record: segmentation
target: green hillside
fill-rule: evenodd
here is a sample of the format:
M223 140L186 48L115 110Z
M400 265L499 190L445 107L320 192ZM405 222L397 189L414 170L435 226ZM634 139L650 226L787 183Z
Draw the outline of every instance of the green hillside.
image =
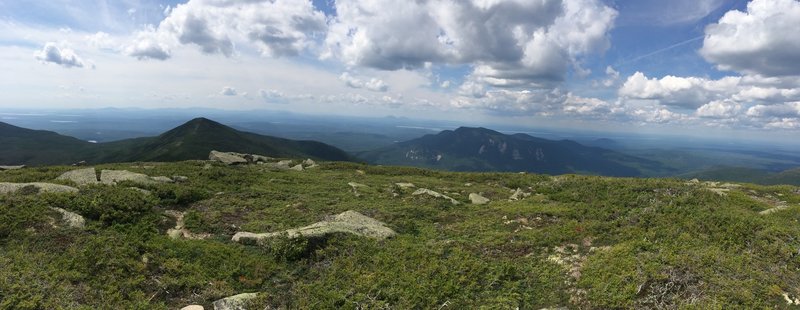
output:
M694 178L702 180L708 180L725 181L753 183L767 185L775 185L784 184L800 186L800 168L796 169L791 169L776 173L767 171L760 169L740 167L716 167L698 172L686 174L680 177L689 179Z
M0 164L10 165L15 164L37 165L48 164L70 164L82 161L90 163L100 163L146 161L174 161L200 159L206 159L211 150L216 150L245 153L255 153L275 157L304 157L316 159L344 161L353 160L348 154L341 150L323 143L312 141L299 141L266 136L240 131L204 118L197 118L156 137L149 137L123 140L114 142L93 144L70 137L62 136L52 132L29 130L0 123L0 143L5 146L0 152Z
M243 293L257 293L247 302L250 309L516 309L571 308L594 309L783 309L800 296L800 225L800 188L792 186L722 185L673 179L638 179L567 175L555 177L513 173L459 173L325 161L304 171L278 170L266 165L226 166L206 160L168 163L106 164L94 168L126 170L154 176L185 176L180 183L97 185L81 187L77 193L39 193L32 184L12 194L0 194L0 301L0 309L177 309L195 303L211 310L214 300ZM380 222L397 234L381 240L345 233L290 239L288 233L253 243L232 242L235 232L277 232L326 220L345 211L355 211ZM71 180L53 181L70 167L43 167L0 172L0 182L51 182L74 186ZM85 227L71 227L53 207L61 208L85 217ZM471 204L472 192L492 201L483 205ZM430 197L421 187L454 199ZM0 190L12 185L0 183Z
M447 130L435 135L429 135L373 151L358 153L359 157L376 164L413 166L454 171L488 171L517 172L521 171L552 174L576 173L615 176L642 176L644 172L670 170L656 162L597 147L588 147L569 140L556 141L538 138L523 134L506 135L489 129L462 127L453 131Z

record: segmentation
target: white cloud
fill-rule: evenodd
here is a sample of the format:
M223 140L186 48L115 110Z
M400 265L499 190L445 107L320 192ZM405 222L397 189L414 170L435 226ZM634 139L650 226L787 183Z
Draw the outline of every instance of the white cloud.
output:
M358 78L354 76L347 72L345 72L340 75L340 80L344 82L346 86L358 89L362 88L377 92L386 92L389 88L387 84L382 80L375 78L364 79Z
M317 35L324 35L326 24L324 14L313 7L311 1L299 0L245 1L241 2L224 0L192 0L164 11L169 14L155 30L157 35L138 39L134 46L140 45L142 40L155 40L144 45L148 47L158 46L153 51L162 51L160 59L164 59L169 46L173 46L177 44L198 46L203 53L231 56L235 53L237 43L252 45L260 50L263 54L271 56L288 56L295 55L312 46Z
M742 105L736 102L728 100L719 100L717 101L713 101L706 104L697 109L696 114L701 117L708 118L728 119L736 117L742 109Z
M718 65L720 70L732 70L748 74L756 74L768 76L800 75L800 37L797 33L800 22L800 2L793 0L754 0L747 4L747 12L733 10L728 12L715 24L709 25L705 31L705 38L700 53L709 61Z
M72 67L80 68L84 67L84 62L72 49L66 48L59 48L55 42L48 42L41 50L34 53L34 57L42 63L53 63L68 68L74 68Z
M484 1L393 1L341 0L336 2L337 16L330 25L324 57L337 57L350 66L363 66L387 70L421 68L429 63L476 64L473 80L495 86L525 86L551 84L562 81L571 65L585 54L604 51L609 45L607 36L617 12L596 0Z
M633 99L654 99L665 105L686 108L697 108L711 101L724 99L736 91L741 81L741 77L727 77L717 80L704 79L706 78L666 76L660 79L655 78L650 79L641 72L637 72L628 78L619 90L619 95L624 98Z
M227 86L226 86L220 91L220 95L227 96L237 96L238 94L235 88Z

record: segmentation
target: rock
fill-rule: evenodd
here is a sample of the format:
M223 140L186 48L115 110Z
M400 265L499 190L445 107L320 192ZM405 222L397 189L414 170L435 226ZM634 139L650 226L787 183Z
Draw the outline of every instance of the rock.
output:
M532 194L523 192L520 188L517 188L514 192L510 197L509 200L512 201L516 201L530 196Z
M781 211L789 208L789 206L785 205L779 205L772 208L765 210L759 212L760 215L767 215Z
M164 176L159 176L155 177L151 177L151 180L161 183L174 183L175 181L171 178Z
M246 306L248 301L253 299L257 297L259 293L244 293L233 296L224 298L213 302L214 310L247 310Z
M348 185L352 187L354 189L356 189L360 187L368 187L367 185L354 182L349 182Z
M73 187L63 185L47 183L36 182L32 183L14 183L0 182L0 194L10 194L15 193L24 188L32 188L36 190L36 193L65 193L78 192L79 190Z
M412 183L395 183L395 185L403 189L408 189L417 187Z
M151 191L136 187L129 187L129 189L135 190L145 195L152 195L152 193Z
M204 307L200 305L190 305L185 307L184 307L179 310L204 310Z
M144 174L136 173L125 170L101 170L100 183L112 185L122 181L129 181L142 184L150 184L157 183L152 178Z
M384 223L354 211L347 211L337 215L331 219L315 223L304 227L278 232L257 234L248 232L238 232L233 236L232 241L237 242L250 243L248 242L258 243L266 239L285 235L289 238L306 237L310 238L323 236L335 233L347 233L379 240L389 238L397 234L391 229L386 227Z
M0 171L7 170L15 170L22 169L26 167L25 165L17 165L13 166L0 166Z
M91 168L79 169L66 172L55 179L58 180L68 180L73 182L79 186L82 186L91 184L95 184L99 183L96 172L95 168Z
M177 183L181 183L188 182L189 180L189 178L185 176L179 176L177 175L172 177L172 180Z
M85 219L80 215L60 208L54 207L49 208L61 214L63 220L69 227L76 228L85 228Z
M212 234L197 234L193 233L184 227L185 226L184 217L185 213L179 211L173 210L168 210L164 212L168 216L173 217L176 221L175 227L170 229L165 233L172 239L179 239L182 237L186 239L199 240L210 238Z
M361 170L355 170L356 173L360 175L365 175L366 173L365 171Z
M470 193L469 196L469 198L473 204L481 205L489 203L491 201L487 198L486 198L479 194L475 193Z
M310 159L305 159L307 160L303 161L303 164L307 166L317 166L316 162L314 160Z
M253 154L245 154L231 153L229 154L237 155L247 160L250 164L265 163L270 161L274 159L273 158L265 156Z
M228 165L247 164L249 161L238 154L234 153L230 153L215 151L212 150L209 155L209 160L221 162Z
M72 166L83 166L87 165L87 162L84 160L80 161L76 163L73 163Z
M300 164L298 164L290 168L292 170L299 171L303 171L304 169L302 165Z
M461 203L450 197L431 190L425 188L421 188L412 193L412 195L416 196L425 194L436 198L440 198L448 200L454 205L457 205Z
M727 196L727 192L731 191L729 190L731 189L723 188L706 188L709 190L721 196Z

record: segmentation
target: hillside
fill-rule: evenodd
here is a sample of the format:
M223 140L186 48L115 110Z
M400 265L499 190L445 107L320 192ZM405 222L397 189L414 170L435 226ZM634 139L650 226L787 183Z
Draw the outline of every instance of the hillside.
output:
M211 150L219 150L246 153L255 153L275 157L303 157L339 161L351 160L350 156L343 151L323 143L312 141L299 141L266 136L237 130L205 118L197 118L158 136L130 139L106 143L93 144L50 132L34 131L6 125L1 128L4 134L0 141L6 141L11 147L0 152L0 164L24 164L28 165L47 164L70 164L80 161L91 163L100 163L146 161L174 161L198 159L206 159Z
M16 189L16 193L0 194L0 304L0 309L106 308L177 309L194 304L213 310L213 305L234 301L221 299L232 295L252 309L459 309L492 308L672 309L787 308L800 297L800 261L796 258L800 245L800 187L766 186L689 182L673 179L634 179L568 175L555 177L513 173L457 173L408 168L325 162L304 171L277 170L265 165L227 166L209 160L167 163L105 164L93 168L123 170L171 179L173 183L137 183L129 180L116 185L87 185L74 192L53 185L60 193L36 194L44 181L77 187L73 181L55 179L75 167L44 167L0 172L0 192Z
M769 185L777 185L781 184L796 185L800 186L800 168L786 170L781 172L771 172L761 169L741 167L731 167L723 166L708 169L698 172L683 175L680 177L688 179L695 178L702 180L714 180L721 181L742 182Z
M556 141L538 138L523 134L506 135L489 129L461 127L453 131L447 130L435 135L429 135L416 139L400 143L374 151L359 153L360 157L371 163L389 165L404 165L455 171L492 171L515 172L521 171L552 174L576 173L615 176L643 176L642 170L667 170L659 163L596 147L588 147L569 140Z
M32 130L18 127L0 122L0 165L14 165L18 164L37 165L46 165L72 163L79 161L90 153L96 146L88 142L71 137L60 135L54 132L39 130Z

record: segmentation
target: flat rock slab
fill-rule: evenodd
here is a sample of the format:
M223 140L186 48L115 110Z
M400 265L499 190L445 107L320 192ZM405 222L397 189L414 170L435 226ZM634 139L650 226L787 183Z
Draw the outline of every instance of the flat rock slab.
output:
M395 183L395 185L403 189L409 189L417 187L412 183L404 183L400 182L402 183Z
M95 168L91 168L79 169L66 172L55 179L60 180L68 180L73 182L79 186L82 186L91 184L95 184L99 183Z
M228 152L211 151L209 155L209 160L216 161L229 165L243 164L247 164L248 160L244 158L241 154Z
M428 195L437 198L445 199L450 201L453 205L458 205L461 203L456 200L450 197L434 191L425 188L421 188L417 190L411 194L415 196L422 195Z
M370 238L381 240L392 237L397 234L383 223L354 211L347 211L335 216L331 219L319 222L303 227L279 232L267 233L262 233L238 232L233 236L232 241L236 242L251 243L249 242L259 243L263 240L284 235L289 238L306 237L319 237L335 233L347 233Z
M214 310L247 310L246 306L248 301L253 299L257 297L259 293L243 293L218 300L213 303Z
M471 200L472 204L481 205L483 205L488 203L491 201L487 198L486 198L479 194L475 193L470 193L469 198Z
M759 212L760 215L766 215L778 212L789 208L789 206L787 205L779 205L772 208L765 210Z
M122 181L130 181L135 183L144 184L152 184L156 183L173 182L170 178L161 176L157 177L151 177L144 174L131 172L126 170L101 170L100 182L104 184L115 184Z
M26 167L25 165L16 165L14 166L0 165L0 171L5 170L15 170L22 169Z
M35 182L31 183L12 183L2 182L0 185L0 194L11 194L15 193L20 190L27 187L33 187L37 190L36 193L70 193L80 191L76 188L72 187L63 185L48 183Z

